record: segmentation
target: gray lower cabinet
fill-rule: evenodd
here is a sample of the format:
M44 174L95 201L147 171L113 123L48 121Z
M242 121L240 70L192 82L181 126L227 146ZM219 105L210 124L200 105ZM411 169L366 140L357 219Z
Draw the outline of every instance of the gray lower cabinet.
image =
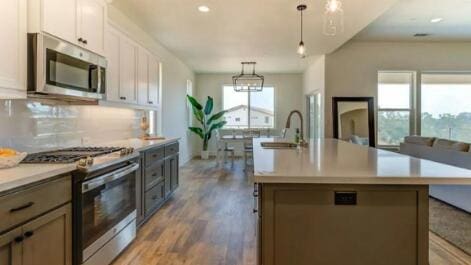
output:
M0 208L6 210L3 216L2 223L7 220L8 227L2 227L4 232L0 234L0 265L33 265L37 264L60 265L71 265L72 259L72 218L70 198L71 189L70 176L53 181L49 182L30 188L6 195L0 197ZM56 206L52 203L49 208L45 207L44 201L67 202L61 206ZM69 190L64 192L56 190L56 187L62 187ZM38 193L43 194L42 197L36 197ZM58 197L58 193L63 195ZM42 212L38 213L39 208Z
M178 142L174 142L147 150L141 153L141 174L140 178L137 182L137 192L138 226L143 223L156 212L171 195L175 191L179 184L179 146Z

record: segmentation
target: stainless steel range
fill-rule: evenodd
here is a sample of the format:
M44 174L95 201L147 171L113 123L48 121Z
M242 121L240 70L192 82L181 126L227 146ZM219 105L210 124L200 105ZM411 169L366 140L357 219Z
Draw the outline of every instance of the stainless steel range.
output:
M77 169L73 173L73 256L74 265L105 265L110 264L113 260L136 236L136 181L139 176L139 154L131 148L109 147L77 147L29 155L23 163L66 163L77 162Z

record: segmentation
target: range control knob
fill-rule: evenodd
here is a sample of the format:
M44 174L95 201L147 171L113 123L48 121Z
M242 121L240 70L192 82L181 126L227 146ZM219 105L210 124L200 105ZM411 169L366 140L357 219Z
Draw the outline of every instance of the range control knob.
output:
M87 159L85 158L83 158L79 160L77 164L79 167L86 167L87 165Z
M94 161L93 157L87 157L86 162L87 165L89 166L93 165Z

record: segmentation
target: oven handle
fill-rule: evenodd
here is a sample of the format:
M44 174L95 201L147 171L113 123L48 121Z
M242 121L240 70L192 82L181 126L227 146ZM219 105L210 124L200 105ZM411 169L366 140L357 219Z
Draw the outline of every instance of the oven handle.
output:
M135 163L133 163L129 165L116 171L106 174L102 176L83 183L82 186L82 193L85 193L97 187L102 185L119 179L134 171L135 171L139 168L139 164Z

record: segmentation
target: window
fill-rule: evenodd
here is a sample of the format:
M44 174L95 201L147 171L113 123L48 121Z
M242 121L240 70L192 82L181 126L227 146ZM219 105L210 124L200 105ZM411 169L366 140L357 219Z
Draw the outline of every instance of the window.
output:
M378 146L398 146L405 136L410 135L413 128L411 127L413 115L412 100L414 81L414 72L378 72Z
M274 128L274 87L264 87L261 92L235 92L233 86L223 86L223 109L228 111L225 116L227 123L225 127L230 128Z
M467 142L471 142L471 73L442 74L438 73L428 73L421 76L422 83L421 86L421 135L426 136L430 136Z

